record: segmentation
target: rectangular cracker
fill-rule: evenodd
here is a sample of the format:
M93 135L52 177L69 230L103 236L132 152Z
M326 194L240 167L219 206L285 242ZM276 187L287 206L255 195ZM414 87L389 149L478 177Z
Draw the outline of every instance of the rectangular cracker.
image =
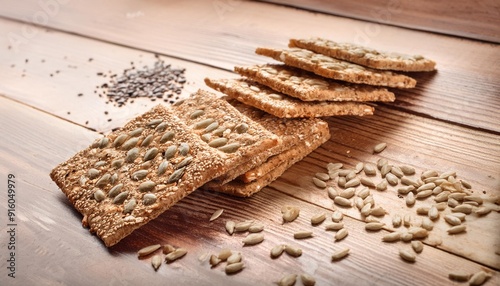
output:
M291 66L312 72L318 75L333 79L356 83L380 86L384 86L398 88L413 88L416 84L416 80L410 77L389 71L380 71L337 59L321 54L315 53L306 49L292 48L286 50L267 48L257 48L256 53L260 55L267 56Z
M271 156L278 154L293 147L306 138L313 136L328 127L326 122L318 118L297 118L285 119L276 117L263 111L228 97L226 100L239 111L243 114L260 124L265 128L280 138L280 144L261 153L255 156L250 160L236 167L225 174L215 179L218 184L224 184L235 179L239 176L252 169L257 167L267 160Z
M215 80L206 78L205 83L209 86L239 101L257 108L275 116L282 118L324 117L326 116L349 115L355 115L360 116L373 114L374 108L370 105L353 102L305 102L275 91L266 86L260 84L246 79L225 79Z
M435 62L420 55L410 55L392 52L379 51L374 49L350 43L340 43L321 38L313 38L309 39L290 39L289 43L289 47L293 47L305 49L331 57L376 69L412 72L431 71L435 70Z
M228 171L230 167L226 162L234 154L227 154L209 146L195 134L169 109L159 105L126 124L122 129L113 132L96 141L89 147L79 152L70 159L54 168L49 175L65 194L77 210L84 216L83 224L89 226L90 232L97 234L109 248L141 226L154 219L181 199L208 181ZM169 146L178 146L171 159L165 159L163 153ZM135 207L128 212L127 208L133 205L135 200ZM164 168L164 174L158 171ZM121 183L121 190L116 190Z
M213 181L208 183L203 186L203 189L221 192L237 196L246 197L250 196L258 192L263 188L271 183L278 178L295 163L301 160L325 142L329 140L330 136L328 127L326 124L312 136L304 140L295 146L277 155L271 157L262 165L248 172L245 175L250 183L246 183L242 181L242 178L237 179L225 184L219 184Z
M325 78L303 70L284 65L272 64L264 64L266 65L242 66L236 66L235 71L241 75L267 86L275 90L304 101L358 101L362 102L371 101L394 102L396 96L385 88L374 87L366 85L352 84Z
M232 153L228 154L227 164L233 167L237 166L251 159L261 153L280 144L280 138L253 120L242 114L234 107L225 100L210 92L201 90L196 93L191 95L190 97L175 104L172 107L176 114L184 123L188 125L191 132L196 134L210 146L215 146L219 149L233 145L241 146ZM214 123L206 124L201 124L210 121Z

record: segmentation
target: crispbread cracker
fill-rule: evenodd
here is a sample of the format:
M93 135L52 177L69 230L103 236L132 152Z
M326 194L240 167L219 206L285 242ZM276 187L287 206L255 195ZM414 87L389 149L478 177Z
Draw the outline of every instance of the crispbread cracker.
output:
M309 71L321 76L325 77L354 83L401 88L413 88L416 84L416 80L410 77L403 75L394 73L390 71L379 71L348 62L340 60L304 49L292 48L286 50L266 48L257 48L256 53L260 55L271 57L276 60L281 61L288 65Z
M278 154L295 146L305 139L313 136L319 133L324 133L324 129L328 129L328 124L324 121L318 118L295 118L287 119L279 118L253 107L242 103L232 98L227 98L227 101L243 114L260 124L265 128L280 138L280 144L261 153L255 156L250 160L236 167L225 174L215 179L218 184L224 184L234 179L248 171L257 167L267 160L271 156Z
M167 108L159 105L128 123L124 127L100 139L65 162L53 169L50 175L78 211L84 215L83 222L104 241L106 246L112 246L139 227L154 219L181 199L208 181L228 171L232 167L225 162L232 156L209 146L195 134L191 133L188 127ZM162 154L170 146L180 146L170 159L165 159ZM124 213L125 206L132 206L131 200L136 200L136 206L128 213ZM122 183L122 188L113 195L115 187ZM159 175L160 164L164 166L164 173ZM154 202L146 201L153 195L157 197ZM114 203L113 201L121 197L125 200Z
M260 166L246 173L251 183L244 183L240 178L232 181L226 184L219 184L213 181L209 182L203 186L203 189L212 190L238 196L247 197L253 195L278 178L289 168L294 164L301 160L329 139L330 135L327 125L325 128L321 128L313 136L306 138L297 145L277 155L271 157L264 163Z
M384 52L351 43L338 43L330 40L319 38L313 38L309 39L291 39L289 43L289 47L294 47L306 49L335 58L351 62L376 69L404 71L408 72L431 71L435 70L435 62L420 55L409 55L391 52Z
M249 160L255 156L273 147L277 146L280 142L277 136L246 116L242 114L225 100L207 91L200 90L178 104L174 104L172 107L176 114L183 122L189 126L191 132L198 134L200 138L213 147L214 142L228 141L225 143L217 143L218 148L222 148L236 144L240 146L237 150L227 155L227 164L233 167L237 166ZM213 119L213 123L205 124L201 127L197 126L202 122Z
M395 100L395 94L384 88L376 87L365 85L352 84L321 77L309 72L299 69L284 65L270 64L242 67L244 66L236 66L235 71L241 75L249 78L275 90L304 101L376 101L391 102Z
M209 86L241 102L255 107L273 115L282 118L317 117L344 115L356 115L360 116L373 114L374 110L372 106L364 104L352 102L305 102L274 91L266 86L251 81L247 79L227 79L213 80L206 77L205 83Z

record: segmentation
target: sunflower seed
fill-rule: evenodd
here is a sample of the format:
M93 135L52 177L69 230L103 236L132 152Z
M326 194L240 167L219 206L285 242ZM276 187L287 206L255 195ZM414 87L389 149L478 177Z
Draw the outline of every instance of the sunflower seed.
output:
M239 222L235 224L234 229L234 231L239 232L244 232L248 230L249 228L253 223L253 221L242 221L244 222Z
M135 161L139 155L139 148L136 147L131 149L127 152L125 160L127 163L131 163Z
M205 133L209 133L215 130L219 127L219 123L218 122L214 122L212 123L206 127L203 131Z
M370 196L370 190L367 188L363 188L358 192L357 196L361 198L361 199L365 199L369 194Z
M291 222L295 220L299 215L300 214L300 210L298 207L288 206L283 206L281 211L283 216L283 221L286 222Z
M247 132L249 127L248 124L244 123L242 123L238 124L235 128L236 132L239 134L241 134Z
M304 273L299 277L301 277L301 281L304 286L314 286L316 282L315 278L308 274Z
M375 188L379 191L383 191L387 190L387 188L388 184L386 180L382 180L379 184L377 184Z
M99 147L99 148L103 149L103 148L107 147L107 146L109 143L109 138L105 137L104 137L100 140Z
M401 183L404 185L409 186L413 186L414 188L418 188L419 186L418 182L417 181L407 177L402 177L401 179Z
M289 245L285 245L285 249L284 249L287 254L294 257L298 257L302 255L302 250L300 248L293 246Z
M456 177L456 172L454 171L449 171L445 172L438 176L441 178L445 178L446 179L450 177L450 176L452 177Z
M211 118L208 118L197 122L193 125L194 129L201 129L205 128L214 122L215 122L215 119Z
M159 152L157 148L155 147L154 147L150 149L145 153L143 160L146 161L148 161L154 159L158 153Z
M223 146L227 144L228 140L227 138L221 137L222 138L217 138L209 142L208 144L210 147L217 148Z
M437 177L439 175L437 171L433 170L426 170L428 171L424 171L421 175L421 179L423 180L427 178L433 177Z
M313 177L312 180L315 186L319 188L326 188L327 186L327 185L324 181L317 178L318 177Z
M99 189L97 189L94 193L94 199L98 202L100 202L104 200L106 196L105 195L103 191Z
M157 271L161 265L162 263L162 259L161 255L157 254L158 255L153 256L151 260L152 267L153 267L155 271Z
M172 262L182 257L187 254L187 250L183 248L178 248L176 249L170 253L165 256L165 259L167 262L168 263Z
M364 205L364 200L359 197L354 197L354 204L358 210L361 210L362 209Z
M367 203L361 208L360 212L362 215L366 217L366 216L370 215L372 205L371 203Z
M329 198L333 199L331 200L335 199L336 196L338 196L338 192L334 189L336 188L330 187L328 187L327 190Z
M447 201L450 194L450 192L448 191L444 191L440 193L435 197L434 196L434 200L438 203Z
M425 229L421 227L412 227L407 231L412 234L413 238L417 239L424 238L428 236L428 231Z
M105 174L97 180L97 181L95 185L98 187L103 187L109 183L111 176L109 173L107 173Z
M438 219L439 218L439 214L438 209L434 206L432 206L429 210L428 214L429 218L429 219L434 220Z
M294 238L297 239L301 239L308 238L312 237L312 232L310 231L302 231L294 233Z
M400 240L401 235L402 234L398 232L395 232L387 234L382 237L382 241L387 242L395 242Z
M481 216L489 214L492 210L490 207L482 206L484 207L481 207L475 210L475 213L479 216Z
M354 170L356 174L360 173L364 168L364 163L362 162L358 162L360 163L357 163Z
M388 165L388 163L387 159L383 158L381 158L377 160L377 167L380 171L381 169L384 165Z
M349 248L346 248L339 250L333 253L331 259L333 260L331 261L336 261L340 260L345 257L349 254L350 250Z
M339 196L337 196L336 198L335 196L334 202L335 204L346 207L351 207L352 205L350 200Z
M135 207L137 204L136 200L134 199L136 198L133 198L126 203L128 204L125 204L123 211L123 213L128 214L126 213L131 213L135 208Z
M151 245L143 248L138 251L137 254L139 258L142 257L146 256L153 253L154 252L161 248L161 245L159 244L154 244L156 245Z
M120 193L114 197L113 202L115 204L122 204L126 199L128 195L128 193L129 192L125 191Z
M330 177L328 174L324 173L317 173L316 172L315 177L323 181L327 181L331 178Z
M168 131L164 133L160 139L159 143L164 143L172 140L175 136L175 132L173 131Z
M295 285L297 276L296 274L287 274L281 278L277 284L279 285L277 286L290 286ZM251 90L252 89L254 86L251 86Z
M399 214L395 214L392 218L392 222L393 226L394 227L396 228L401 226L402 220L400 215Z
M248 229L249 232L254 233L260 232L263 231L264 227L264 225L259 223L255 223L257 224L252 224Z
M225 261L233 254L231 250L226 248L227 249L222 249L216 257L221 261Z
M180 144L178 148L179 152L180 155L184 156L188 155L189 151L190 151L190 147L188 143L183 142L183 143Z
M328 171L334 171L342 168L343 166L343 164L341 163L328 163L326 167Z
M444 216L444 220L451 225L454 226L460 225L462 223L460 219L460 218L457 217L449 214Z
M243 262L236 262L238 263L229 264L225 266L225 273L227 274L231 274L236 273L240 271L244 268L244 266Z
M416 255L408 250L404 249L400 249L399 252L400 257L404 260L412 263L416 261Z
M214 220L215 220L221 216L224 210L222 209L217 209L212 215L209 220L210 222Z
M233 153L237 151L240 147L240 144L236 142L234 142L220 147L218 147L218 151L219 150L226 153Z
M370 215L381 217L379 216L385 216L386 212L387 213L385 209L380 206L373 208L370 210Z
M415 203L416 202L414 194L411 192L409 192L406 196L406 197L405 201L407 206L413 206Z
M477 196L465 196L464 199L466 201L470 201L475 202L480 205L483 204L483 199L481 197Z
M422 242L418 240L413 240L415 241L411 241L411 246L413 250L417 253L421 253L423 250L424 245L423 244Z
M373 149L374 154L375 153L379 153L383 151L387 146L387 144L385 143L380 143L376 145L375 145Z
M370 179L365 177L361 177L360 181L362 185L369 187L376 188L376 186L374 182Z
M326 218L326 214L324 213L319 213L321 214L317 214L312 217L311 218L311 224L313 225L317 225L323 222Z
M344 226L344 224L340 222L336 223L330 223L326 225L325 226L325 230L330 231L336 231L342 229Z
M365 229L369 231L377 231L382 229L385 225L384 223L371 222L366 224L365 225Z
M403 217L403 224L405 227L409 227L411 225L412 217L411 215L407 214L406 213Z
M466 214L470 214L472 212L473 208L473 206L465 204L463 204L455 207L450 211L455 212L460 212Z
M100 171L96 169L92 168L88 170L87 174L90 179L93 179L98 177L100 173Z
M281 245L277 245L272 248L270 252L270 254L271 258L276 258L280 256L284 251L286 246L282 244Z
M221 261L222 260L217 257L217 256L212 254L210 257L209 262L212 267L214 267L220 263Z
M430 207L420 207L416 209L416 213L420 215L428 215Z
M167 160L168 160L174 157L177 150L178 149L176 145L171 145L165 150L164 154L164 158Z
M469 285L474 286L483 284L492 276L484 271L480 271L478 272L473 274L469 280Z
M464 200L467 195L464 193L452 193L447 197L449 198L456 199L454 200L460 201L464 201Z
M243 244L246 245L254 245L260 243L264 240L264 235L259 233L252 233L243 239Z
M380 171L381 173L381 177L384 178L389 174L392 167L391 165L386 164L382 166Z
M234 233L235 227L235 222L233 221L227 221L225 225L225 228L227 232L231 235Z
M345 238L348 234L348 232L346 228L343 228L339 230L335 235L335 241L339 241Z
M149 192L153 190L157 184L152 181L145 181L139 185L138 190L141 192Z
M398 193L404 195L405 195L415 190L415 187L412 185L408 186L406 186L404 187L398 188Z
M123 165L124 161L124 159L116 159L118 160L113 160L111 163L111 165L112 167L117 169L121 167Z
M403 165L404 166L400 166L400 170L402 171L404 175L408 176L413 175L415 174L415 170L414 168L409 166Z
M340 192L339 196L344 198L348 199L352 198L355 194L355 188L351 188L353 187L349 188L348 188Z
M457 234L463 232L467 231L466 230L466 225L462 224L461 225L457 225L452 227L447 230L448 234Z
M401 178L405 175L402 170L398 167L396 166L392 166L390 172L399 178Z
M354 171L350 171L345 177L347 182L348 182L356 178L356 172ZM347 186L346 187L347 189Z
M432 221L427 217L424 217L422 220L421 227L429 231L431 231L433 229L434 225Z
M468 281L472 275L471 274L462 272L454 271L455 272L450 272L448 276L450 280L452 280L460 282Z
M337 183L339 187L344 188L346 183L346 178L344 177L339 177Z
M147 206L147 205L151 205L155 203L157 199L157 197L156 195L151 193L148 193L143 196L143 204Z
M227 259L227 264L231 264L239 262L242 260L242 256L240 252L235 252L237 253L232 253Z
M202 135L203 138L203 135L208 135L206 142L210 141L211 135L218 136L223 136L224 132L226 132L226 130L228 130L230 131L227 127L221 126L215 130L210 134L206 133Z
M165 122L163 122L158 125L157 126L155 129L156 132L163 132L165 131L167 127L167 123Z
M182 167L182 168L175 170L169 177L167 181L167 184L173 183L179 181L181 179L185 172L186 167Z
M466 181L462 180L460 180L460 183L463 184L461 185L467 189L471 189L472 188L471 184Z
M131 137L136 137L142 134L142 133L144 129L144 128L139 127L139 128L134 129L134 130L129 132L128 135Z
M413 239L413 235L411 233L407 232L402 234L401 235L401 240L405 242L409 242Z
M116 138L113 143L113 147L115 147L116 148L121 146L125 141L128 137L128 135L126 134L122 134L117 137Z
M365 205L369 203L373 206L375 204L374 199L372 195L367 196L364 200L364 203Z
M136 137L128 139L122 146L121 144L121 149L127 151L131 149L136 146L139 140L140 139Z
M205 114L204 110L199 109L194 111L190 114L190 119L195 119Z
M118 179L118 175L119 174L115 173L111 176L110 181L110 183L112 184L116 184L115 183Z
M161 175L165 173L169 164L169 162L167 161L162 161L162 164L161 162L158 168L157 174L160 175Z
M399 181L398 177L391 173L387 173L385 178L390 185L395 186L397 185Z
M175 168L178 169L179 169L188 165L193 161L193 157L191 156L187 156L189 157L184 158L181 162L177 164Z

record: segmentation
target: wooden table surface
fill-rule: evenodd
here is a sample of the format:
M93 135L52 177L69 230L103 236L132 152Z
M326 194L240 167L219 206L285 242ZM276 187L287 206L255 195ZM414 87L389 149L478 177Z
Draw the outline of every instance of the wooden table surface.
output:
M287 7L280 1L259 2L232 0L194 1L64 1L60 0L32 1L0 0L0 7L0 164L1 184L0 285L272 285L287 273L309 273L315 277L318 285L464 285L448 279L448 272L457 271L472 273L484 270L494 275L485 285L500 285L500 112L500 35L498 2L476 1L471 9L467 1L455 1L452 11L423 0L416 10L397 1L375 1L369 6L349 5L347 0L334 7L325 1L291 1ZM98 239L81 226L81 218L48 175L51 169L91 143L103 133L107 133L158 103L140 99L121 107L114 106L94 92L107 80L97 73L120 73L133 63L139 67L154 63L156 55L176 67L185 68L187 80L181 98L201 88L209 90L202 81L207 76L214 78L237 77L231 70L236 65L263 63L271 61L253 53L256 47L286 47L289 38L319 36L342 42L353 42L384 50L424 55L437 61L437 72L411 74L419 81L416 89L396 91L397 101L378 105L374 116L325 118L329 124L332 138L256 195L243 199L198 189L159 217L109 249ZM391 216L414 213L417 207L432 204L432 198L418 202L409 209L393 188L384 192L372 191L375 201L389 212L382 220L387 226L383 231L371 233L365 230L363 221L356 209L343 209L348 238L334 243L333 232L326 232L323 225L311 227L310 217L320 212L333 213L334 206L326 191L314 186L311 178L317 172L324 172L327 162L340 162L351 169L359 162L374 162L385 157L391 164L412 166L420 173L425 170L456 171L458 178L467 181L494 211L483 217L472 214L466 217L467 233L449 236L445 231L449 226L440 217L415 264L405 262L397 255L400 248L410 248L409 243L382 243L382 236L392 231ZM187 256L154 272L148 258L138 261L136 251L143 247L155 243L170 244L188 249ZM265 241L257 246L242 247L242 232L229 236L223 228L227 220L242 221L249 218L265 224ZM242 252L246 267L241 273L227 276L222 265L212 268L203 257L224 248ZM269 257L270 248L281 243L299 245L304 253L298 259L285 255L275 260ZM15 176L14 226L8 226L8 174ZM280 209L284 204L301 207L300 217L292 223L282 225ZM349 257L337 262L331 262L331 253L344 247L351 248ZM298 230L313 230L314 238L294 241L293 233ZM389 147L380 154L372 154L373 145L385 141ZM15 278L9 277L10 256L15 251ZM220 208L225 210L219 219L209 223L211 213ZM383 21L377 15L391 16Z

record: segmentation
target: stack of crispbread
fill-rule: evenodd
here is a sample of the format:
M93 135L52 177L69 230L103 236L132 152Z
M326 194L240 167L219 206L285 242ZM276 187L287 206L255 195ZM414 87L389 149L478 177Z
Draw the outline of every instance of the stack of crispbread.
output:
M421 56L412 56L394 53L386 53L352 44L343 44L319 38L307 39L290 39L289 49L257 48L256 53L270 57L285 64L267 64L243 67L239 66L235 67L235 71L246 78L234 79L204 79L207 85L228 95L244 103L255 107L280 118L317 117L344 115L373 115L375 102L391 102L395 100L395 94L386 88L413 88L416 84L416 80L408 76L396 73L390 70L407 72L424 71L433 71L436 63Z
M339 115L367 115L373 113L373 106L364 102L394 101L394 94L383 88L371 86L378 85L407 88L415 86L415 79L385 71L381 72L337 60L305 50L294 49L286 51L259 48L256 52L285 61L286 65L265 65L249 67L236 67L236 71L247 78L227 80L205 79L208 85L228 95L223 97L201 90L169 107L159 106L132 120L123 127L97 140L90 146L54 168L50 175L78 211L84 215L83 223L99 236L107 246L112 246L136 229L159 215L185 196L199 188L214 190L239 196L250 196L275 180L292 165L306 156L330 138L328 123L317 117ZM359 63L406 70L432 70L435 63L416 57L402 57L390 66L390 56L363 49L366 53L358 59ZM291 46L318 47L318 51L333 51L333 45L323 40L308 41L292 39ZM339 54L352 61L361 53L345 48ZM347 83L327 78L331 77L351 82ZM315 75L305 69L321 75Z

